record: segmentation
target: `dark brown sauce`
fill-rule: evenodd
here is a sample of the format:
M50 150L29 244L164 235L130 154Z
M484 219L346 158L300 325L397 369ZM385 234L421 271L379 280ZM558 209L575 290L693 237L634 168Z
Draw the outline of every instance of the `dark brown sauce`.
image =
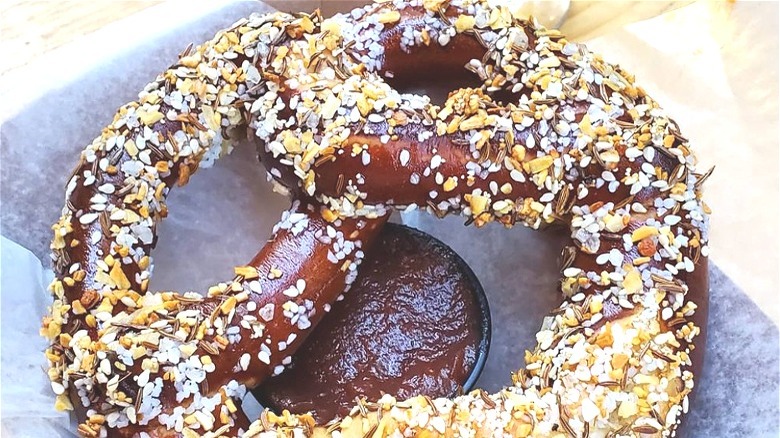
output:
M262 404L278 412L286 409L294 413L312 412L318 421L326 421L334 417L347 415L358 397L378 398L384 393L391 393L402 399L418 395L440 397L454 395L470 377L479 358L485 355L489 330L489 315L479 282L462 259L443 243L421 232L389 223L361 267L361 273L343 301L337 303L294 356L292 366L282 375L269 380L254 392Z

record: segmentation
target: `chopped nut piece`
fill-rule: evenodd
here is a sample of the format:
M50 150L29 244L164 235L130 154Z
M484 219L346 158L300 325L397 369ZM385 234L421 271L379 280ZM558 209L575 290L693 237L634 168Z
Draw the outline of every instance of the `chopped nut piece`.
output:
M449 192L453 190L457 187L458 183L457 178L453 176L451 177L450 177L446 180L445 181L442 186L445 192Z
M399 21L401 17L400 12L395 10L383 13L378 16L378 20L380 23L387 24L394 23Z
M242 277L245 280L252 280L260 277L260 274L256 267L250 266L241 266L234 268L235 275Z
M474 28L476 21L475 17L468 15L459 15L457 19L455 20L454 25L458 33L461 33L467 30L470 30Z
M79 299L79 301L85 309L90 309L99 301L100 297L96 291L91 289L86 289L82 295Z
M524 163L524 167L527 167L526 171L535 174L546 170L553 164L554 158L548 155L536 158L526 163Z
M476 195L471 195L467 195L471 210L473 216L476 217L480 215L485 211L487 207L490 199L484 196Z
M659 234L659 230L655 227L649 226L643 226L633 231L631 237L633 242L637 242L644 239L648 237L655 236Z
M630 294L633 294L641 292L643 287L641 276L637 269L632 268L625 277L622 284L624 289Z
M657 250L655 240L651 237L646 237L641 240L637 245L639 254L645 257L651 257L655 254Z
M231 296L220 305L220 311L224 314L228 314L234 309L235 309L237 303L237 299L233 296Z
M120 263L114 263L111 269L110 273L110 277L118 289L129 289L131 286L131 284L121 267Z

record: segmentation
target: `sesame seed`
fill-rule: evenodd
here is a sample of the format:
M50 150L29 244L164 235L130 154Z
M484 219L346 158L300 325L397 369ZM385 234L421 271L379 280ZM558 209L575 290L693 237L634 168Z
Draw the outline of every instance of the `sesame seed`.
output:
M410 160L410 153L407 149L402 149L399 156L399 159L401 166L406 167Z

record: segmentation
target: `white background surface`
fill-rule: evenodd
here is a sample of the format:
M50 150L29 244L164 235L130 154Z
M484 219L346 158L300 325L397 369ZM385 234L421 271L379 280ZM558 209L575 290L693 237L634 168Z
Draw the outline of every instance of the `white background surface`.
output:
M778 437L778 264L778 34L777 3L697 4L598 38L588 45L637 75L638 80L677 120L705 166L718 165L705 187L707 203L712 207L711 309L709 357L692 419L699 436ZM167 4L149 9L66 46L1 80L0 232L47 262L50 228L61 210L64 183L81 150L111 118L114 111L171 62L186 44L208 39L218 29L262 5L244 2L216 5L199 2L188 8ZM187 189L174 192L170 199L171 215L161 228L153 288L201 289L230 275L230 268L249 259L259 248L288 201L271 193L251 150L243 149L193 178ZM523 348L530 348L542 314L556 304L556 234L494 228L464 230L458 217L440 221L415 215L406 219L450 244L471 264L488 292L494 316L494 335L491 355L481 383L490 390L508 382L508 372L520 365ZM38 320L49 297L42 291L40 269L28 253L18 252L4 240L0 243L2 284L2 431L9 436L52 436L32 427L49 426L42 419L54 416L40 352L45 343L37 336Z

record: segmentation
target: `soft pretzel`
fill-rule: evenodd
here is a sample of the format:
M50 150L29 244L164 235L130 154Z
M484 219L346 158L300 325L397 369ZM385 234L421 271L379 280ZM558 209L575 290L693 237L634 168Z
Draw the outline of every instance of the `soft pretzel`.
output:
M76 408L84 435L196 436L672 436L687 409L702 356L707 303L707 210L699 190L707 174L697 174L689 146L676 125L627 73L560 35L519 17L508 2L489 0L384 1L329 19L314 15L252 15L191 51L147 87L82 154L82 160L68 184L66 205L52 244L58 276L52 285L56 300L42 330L51 338L49 374L61 408ZM573 242L563 250L563 303L546 317L522 369L513 374L512 385L492 395L478 389L458 398L397 400L390 395L358 404L349 417L318 426L310 416L264 414L249 427L237 404L245 389L284 367L285 355L347 283L360 258L357 240L368 246L391 208L419 207L440 215L457 210L478 226L497 220L508 226L518 221L534 228L553 223L569 224ZM184 183L196 167L227 151L237 128L248 124L270 174L305 201L283 217L272 240L248 267L236 268L237 279L214 287L205 300L190 294L147 293L156 223L167 213L163 199L174 182ZM453 91L441 107L423 96L399 93L392 85L435 79L465 64L482 85ZM266 312L268 300L276 302L276 313Z

